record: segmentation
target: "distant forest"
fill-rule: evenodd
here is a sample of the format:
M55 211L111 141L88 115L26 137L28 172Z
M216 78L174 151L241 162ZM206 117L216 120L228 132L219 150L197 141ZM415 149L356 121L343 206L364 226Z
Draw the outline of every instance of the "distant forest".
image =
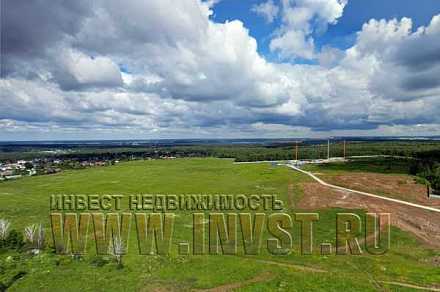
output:
M275 143L267 145L254 144L222 145L198 145L158 146L154 145L148 146L123 146L119 147L74 145L65 144L61 145L0 145L0 161L53 157L61 159L116 159L123 160L134 156L138 158L148 157L155 158L166 155L178 157L203 157L234 158L237 162L248 161L283 160L304 159L320 159L327 158L327 143L297 143ZM440 148L440 141L428 141L424 142L416 141L363 142L351 142L346 142L345 151L345 156L389 155L394 156L411 157L425 159L437 159ZM344 157L344 144L341 140L330 144L330 157Z
M67 144L61 145L0 145L0 161L12 161L20 159L29 159L40 158L82 161L115 160L123 160L169 157L206 157L231 158L238 162L305 159L320 159L327 158L327 143L306 143L284 142L265 145L256 144L220 145L211 145L205 144L201 145L137 146L99 146L71 145ZM440 141L382 141L378 142L364 141L356 142L350 141L345 144L342 140L330 144L330 157L382 155L405 157L411 158L409 170L411 174L425 178L433 188L440 190Z

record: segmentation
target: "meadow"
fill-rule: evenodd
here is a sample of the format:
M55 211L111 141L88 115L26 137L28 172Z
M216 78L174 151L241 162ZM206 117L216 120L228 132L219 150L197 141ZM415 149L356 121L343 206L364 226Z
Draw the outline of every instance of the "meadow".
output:
M277 194L284 202L286 213L302 212L294 206L303 197L302 184L311 181L308 177L284 167L267 164L234 164L232 159L200 158L124 162L113 166L66 171L58 174L23 178L19 180L0 183L0 218L8 219L16 231L32 223L43 223L48 234L47 247L40 255L33 255L20 250L0 249L0 283L10 291L179 291L216 288L221 289L237 289L243 291L339 291L345 289L349 291L413 291L408 285L432 286L440 282L440 274L432 259L440 257L440 251L431 249L418 242L412 235L392 227L390 251L383 255L370 255L366 253L356 256L318 255L319 243L326 242L334 244L336 236L336 212L353 212L363 216L365 210L347 210L333 209L317 210L321 218L315 225L315 254L307 256L300 254L300 225L295 221L291 231L293 239L292 253L286 256L271 255L263 248L261 254L254 256L242 255L178 255L177 243L191 238L191 213L178 211L171 253L165 256L154 255L142 256L136 252L136 241L132 229L128 254L123 257L123 268L119 268L112 256L97 256L94 251L93 242L89 242L87 254L81 257L55 255L49 231L49 198L51 194L223 194ZM405 283L406 287L391 282Z

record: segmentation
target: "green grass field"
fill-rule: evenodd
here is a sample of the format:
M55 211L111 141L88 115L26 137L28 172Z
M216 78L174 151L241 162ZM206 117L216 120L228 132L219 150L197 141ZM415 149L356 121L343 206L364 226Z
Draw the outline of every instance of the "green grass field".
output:
M32 256L24 252L0 250L0 283L12 283L8 291L175 291L212 288L231 284L230 288L246 291L357 291L412 291L412 289L384 283L393 281L423 286L430 286L440 283L440 274L430 259L440 255L439 251L430 250L419 243L411 235L393 227L391 235L391 249L386 255L374 256L365 253L359 256L321 256L317 254L306 256L299 255L299 223L295 223L291 231L293 238L293 252L287 256L271 256L264 248L259 256L229 255L178 256L176 242L192 239L191 214L181 212L177 215L171 255L165 256L142 256L137 254L135 234L133 229L128 254L123 258L124 268L119 270L111 257L97 257L90 240L88 254L78 259L67 256L56 255L49 246L41 255ZM27 225L40 222L49 230L49 198L51 194L138 194L142 193L157 194L276 194L288 205L288 185L293 184L294 203L302 198L301 183L310 179L285 167L274 167L269 164L252 164L238 165L229 159L178 159L169 161L161 160L127 162L115 166L66 172L54 175L33 177L0 183L0 217L11 221L14 229L21 230ZM362 210L329 210L319 210L320 220L315 225L315 245L318 250L318 243L335 241L336 225L336 213L343 211L364 214ZM284 212L291 213L301 211L287 207ZM16 281L10 281L21 272L25 275Z

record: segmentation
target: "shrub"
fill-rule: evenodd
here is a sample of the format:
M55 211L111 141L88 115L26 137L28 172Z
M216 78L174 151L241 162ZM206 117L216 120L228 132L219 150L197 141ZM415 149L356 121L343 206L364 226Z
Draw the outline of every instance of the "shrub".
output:
M96 256L98 257L94 257L91 261L91 264L94 266L98 267L102 267L106 265L108 262L108 260L102 257Z
M416 177L415 179L415 183L418 184L427 186L425 185L429 185L428 181L424 178L420 177Z
M119 236L117 236L110 241L109 250L109 254L113 255L115 258L117 262L118 266L118 268L122 268L123 266L122 261L122 257L125 253L125 246L123 241L121 237Z
M24 231L24 235L27 243L30 244L30 247L37 250L41 250L44 249L45 235L44 230L42 224L37 225L33 224L34 225L27 226Z
M24 246L23 235L15 230L14 229L10 231L4 243L3 247L7 247L6 248L19 250L20 249Z
M440 177L438 176L434 177L431 181L431 187L438 192L440 192Z
M0 241L5 241L8 236L10 227L10 223L9 221L4 219L0 219Z

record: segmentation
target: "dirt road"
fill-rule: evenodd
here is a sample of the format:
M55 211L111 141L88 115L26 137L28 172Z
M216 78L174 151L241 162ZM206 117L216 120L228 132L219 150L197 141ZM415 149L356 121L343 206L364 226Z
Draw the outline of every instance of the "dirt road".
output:
M440 213L440 209L435 208L428 206L426 206L409 202L392 198L377 195L365 192L355 190L334 185L328 183L319 178L310 172L305 171L293 165L286 164L286 166L305 174L309 176L322 185L334 189L347 192L354 193L360 195L374 198L389 201L391 202L409 206L416 208L422 209L433 212Z

